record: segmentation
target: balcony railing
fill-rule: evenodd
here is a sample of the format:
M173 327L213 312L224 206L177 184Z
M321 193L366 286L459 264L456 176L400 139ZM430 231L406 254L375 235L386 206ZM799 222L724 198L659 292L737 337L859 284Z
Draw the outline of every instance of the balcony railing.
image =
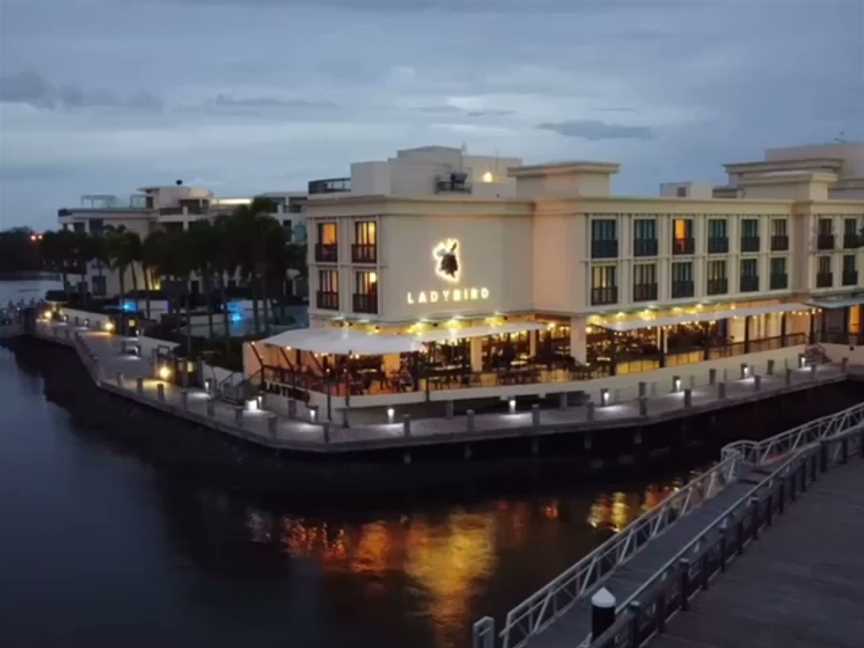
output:
M771 237L771 251L784 251L788 250L789 246L789 239L788 235L775 235Z
M353 294L353 311L356 313L369 313L374 314L378 312L377 295L373 294Z
M834 240L834 234L819 234L817 237L817 248L821 250L830 250L835 248Z
M741 252L758 252L760 247L760 240L758 236L756 237L742 237L740 242L741 244Z
M610 239L606 240L591 240L591 252L592 258L614 258L618 256L618 243L617 239Z
M617 303L617 286L612 286L610 287L592 288L591 293L591 301L592 305L600 305L613 304Z
M759 276L741 276L740 279L740 292L754 292L759 290Z
M373 244L352 244L352 262L357 263L376 263L377 259L377 245Z
M727 253L729 248L729 241L727 237L708 237L708 253Z
M319 244L321 243L315 245L315 258L317 262L330 262L335 263L338 259L338 246L334 244Z
M843 240L843 247L848 249L852 249L860 247L862 242L858 234L854 233L845 233Z
M788 289L788 275L784 273L780 274L772 273L770 276L770 289L775 290Z
M817 288L828 288L832 287L833 283L833 274L829 272L830 273L817 273L816 280Z
M694 293L694 281L673 281L671 286L672 298L682 298L693 297Z
M857 285L858 281L858 274L856 270L847 270L843 271L842 278L842 282L844 286Z
M339 308L339 296L338 292L332 292L318 291L316 300L317 308L321 309L338 310Z
M728 278L720 278L718 279L709 279L707 283L707 294L712 295L724 294L728 292Z
M634 250L634 256L657 256L658 248L658 243L656 238L650 239L643 239L637 238L633 240Z
M686 254L693 254L695 246L693 238L685 238L681 239L675 238L673 242L672 248L673 254L679 255Z
M651 284L635 284L633 288L633 301L652 301L657 299L658 291L658 286L655 282Z
M322 194L344 192L351 192L351 178L346 177L334 178L313 180L308 182L308 194Z

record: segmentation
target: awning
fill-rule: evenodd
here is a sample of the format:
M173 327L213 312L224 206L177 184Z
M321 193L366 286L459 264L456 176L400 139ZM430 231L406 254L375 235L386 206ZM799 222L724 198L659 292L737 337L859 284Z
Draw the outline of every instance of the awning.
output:
M810 307L828 309L842 308L864 304L864 293L853 295L844 295L829 297L825 297L813 299L806 304Z
M424 350L426 343L447 341L501 334L515 333L545 329L546 325L535 322L521 322L490 326L457 328L427 331L415 336L407 335L373 334L350 328L323 327L290 330L259 341L255 344L287 347L317 353L344 355L352 354L369 355L383 355L415 352Z
M653 319L639 319L621 320L606 324L598 324L600 327L619 332L623 332L646 328L669 326L692 323L708 322L736 317L754 316L775 313L782 313L800 311L807 311L810 307L802 303L785 303L758 307L729 309L711 311L707 310L697 313L672 316Z

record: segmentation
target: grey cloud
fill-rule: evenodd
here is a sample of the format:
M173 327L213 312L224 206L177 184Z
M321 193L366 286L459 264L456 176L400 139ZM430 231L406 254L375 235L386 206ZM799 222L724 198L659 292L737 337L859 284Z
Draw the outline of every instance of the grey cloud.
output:
M159 98L149 93L142 91L128 97L121 97L107 90L87 89L71 84L56 86L34 71L28 70L11 75L0 77L0 102L11 103L23 103L39 109L53 110L58 109L77 109L93 107L107 107L140 110L157 111L162 109L162 103Z
M540 123L537 127L538 129L551 131L567 137L583 138L589 140L636 139L648 140L654 136L651 128L640 126L630 126L610 124L597 120L566 120L568 121Z
M296 98L282 98L271 96L243 98L237 98L227 94L220 94L204 103L209 106L219 108L223 107L231 109L236 108L263 109L324 108L337 108L335 103L328 101L311 100Z
M506 109L487 109L483 110L468 111L466 116L473 117L494 117L507 116L515 114L515 111Z

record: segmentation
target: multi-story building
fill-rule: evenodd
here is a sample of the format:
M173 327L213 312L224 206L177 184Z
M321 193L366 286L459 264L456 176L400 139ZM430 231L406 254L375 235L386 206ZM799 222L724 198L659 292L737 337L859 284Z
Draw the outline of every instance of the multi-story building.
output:
M619 165L586 161L523 166L513 159L504 175L497 158L467 157L460 150L433 147L401 152L389 162L352 164L352 177L311 183L308 207L311 328L262 341L247 356L250 374L264 366L274 384L302 368L314 380L338 373L366 377L344 388L359 397L403 390L459 389L465 399L490 387L515 383L567 382L604 375L636 372L802 344L824 333L860 333L863 274L859 232L864 224L864 200L844 193L862 155L864 144L834 150L828 169L820 158L808 166L800 159L727 166L731 181L722 199L708 187L686 183L664 186L661 198L613 196L610 187Z
M175 185L142 187L125 202L115 196L102 194L82 196L80 207L58 209L58 218L62 229L99 235L110 229L137 233L142 241L155 231L188 230L192 223L205 220L211 222L221 215L230 214L238 205L251 204L252 197L217 197L209 190L203 187L186 186L179 181ZM284 226L288 242L299 245L306 245L305 208L306 194L302 192L274 192L260 195L275 204L275 211L270 215ZM120 293L119 273L95 259L88 264L85 287L78 286L78 290L90 291L96 297L114 296ZM132 276L142 277L140 263L128 270L125 284L127 291L132 285ZM193 277L193 290L199 282Z

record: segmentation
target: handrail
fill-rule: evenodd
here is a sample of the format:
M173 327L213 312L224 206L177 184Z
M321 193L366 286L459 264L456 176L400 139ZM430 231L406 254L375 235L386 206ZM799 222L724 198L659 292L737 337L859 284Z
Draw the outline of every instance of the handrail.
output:
M839 412L824 416L760 441L741 440L725 445L721 451L721 457L725 460L737 455L745 465L759 466L772 463L785 456L802 448L845 431L861 428L864 424L864 403L860 403Z
M500 634L504 648L520 648L535 634L539 633L567 611L575 603L602 582L618 567L634 556L647 544L670 527L679 519L718 493L736 478L739 457L733 456L709 469L632 522L620 533L613 536L507 613L505 626Z
M746 468L775 464L822 440L832 438L864 428L864 402L837 413L825 416L759 442L745 440L732 443L723 448L720 462L694 479L599 546L508 612L500 637L504 648L523 648L532 636L544 630L582 598L593 590L648 543L702 503L739 478Z

